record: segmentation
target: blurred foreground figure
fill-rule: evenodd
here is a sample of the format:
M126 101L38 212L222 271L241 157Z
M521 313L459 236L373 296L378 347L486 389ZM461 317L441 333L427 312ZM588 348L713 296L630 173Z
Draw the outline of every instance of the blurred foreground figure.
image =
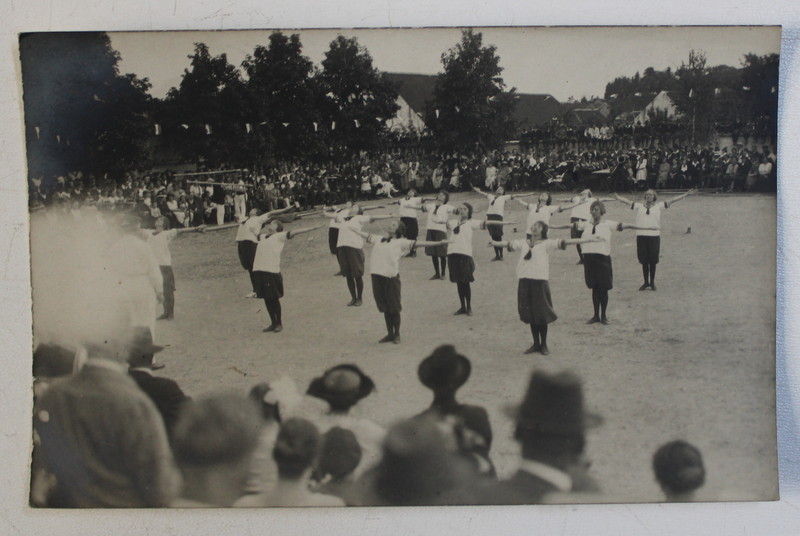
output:
M173 507L197 507L230 506L243 495L252 458L258 442L262 424L255 404L247 397L234 394L216 394L197 399L183 407L173 432L173 450L184 479L181 497L172 503Z
M700 451L692 445L684 441L676 440L661 446L653 456L653 468L656 478L668 501L673 502L686 502L694 500L694 493L705 483L705 469Z
M58 481L46 504L52 507L152 507L166 506L177 492L179 479L174 467L165 429L160 414L151 400L126 373L126 361L130 352L131 334L87 346L87 362L76 375L53 382L40 398L34 412L34 426L41 440L41 452L45 467Z
M553 374L537 371L532 376L524 400L516 412L515 438L521 445L522 458L519 470L510 479L487 486L480 491L479 504L535 504L545 502L570 502L573 493L592 493L600 490L587 474L589 463L584 459L585 436L586 430L601 423L601 418L584 410L582 386L578 377L569 372ZM558 498L547 497L552 494L558 494Z

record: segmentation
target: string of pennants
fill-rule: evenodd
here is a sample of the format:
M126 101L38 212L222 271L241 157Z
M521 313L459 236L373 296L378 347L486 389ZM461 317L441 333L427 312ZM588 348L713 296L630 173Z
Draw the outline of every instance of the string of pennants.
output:
M206 135L213 135L213 129L212 124L204 123L201 128L205 131ZM256 125L248 122L243 125L246 134L250 134L253 132ZM161 135L162 131L161 124L155 123L153 127L155 136ZM318 132L322 124L315 121L316 122L311 122L314 132ZM194 127L182 122L179 127L186 131ZM352 119L355 128L360 128L362 123L357 119ZM337 121L330 121L330 130L336 130L337 126ZM281 122L280 125L285 128L291 126L292 122ZM268 125L268 121L263 121L257 124L259 126L263 126ZM385 120L381 118L375 117L376 122L384 122Z

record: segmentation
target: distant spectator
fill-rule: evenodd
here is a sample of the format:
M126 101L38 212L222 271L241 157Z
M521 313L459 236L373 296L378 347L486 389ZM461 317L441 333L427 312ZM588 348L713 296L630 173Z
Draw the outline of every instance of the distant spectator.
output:
M183 476L183 491L181 497L171 504L175 507L194 507L231 506L243 494L253 454L257 446L261 427L261 420L254 404L246 397L233 394L215 394L196 399L193 403L185 405L175 426L173 437L173 448L176 460Z
M685 502L694 500L695 491L705 483L705 469L700 451L692 445L682 440L676 440L661 446L654 455L652 464L655 476L668 501L673 502Z

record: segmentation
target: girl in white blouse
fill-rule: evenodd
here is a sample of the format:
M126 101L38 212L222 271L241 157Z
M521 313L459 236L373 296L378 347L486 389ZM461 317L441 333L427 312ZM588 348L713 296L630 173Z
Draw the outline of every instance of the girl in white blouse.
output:
M494 247L504 247L511 251L521 251L516 270L518 281L518 313L521 321L529 324L534 344L523 353L528 354L539 352L543 355L549 355L547 343L548 324L556 320L557 316L553 308L549 284L549 254L557 249L565 249L567 245L579 244L602 240L597 236L585 238L564 240L548 239L548 224L542 221L536 221L528 230L527 239L500 242L491 240L490 245Z

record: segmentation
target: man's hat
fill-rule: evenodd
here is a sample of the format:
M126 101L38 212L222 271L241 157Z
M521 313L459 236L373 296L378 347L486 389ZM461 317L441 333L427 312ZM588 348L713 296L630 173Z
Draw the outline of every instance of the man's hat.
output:
M161 351L164 347L153 344L152 333L148 327L140 326L132 328L132 337L127 345L128 355L127 362L131 368L149 368L153 366L153 362L154 354Z
M453 345L442 345L435 349L433 353L422 361L418 368L418 376L422 384L433 390L443 387L459 388L467 381L471 373L471 364L468 358L457 353Z
M326 401L333 407L343 409L349 408L370 394L375 388L373 380L365 374L356 365L348 364L342 364L329 369L320 377L314 379L309 386L306 394Z
M601 425L602 417L585 410L581 380L572 372L563 372L552 374L536 370L532 376L523 402L512 412L516 422L515 436L519 439L527 435L548 436L571 436L582 435L586 430Z

